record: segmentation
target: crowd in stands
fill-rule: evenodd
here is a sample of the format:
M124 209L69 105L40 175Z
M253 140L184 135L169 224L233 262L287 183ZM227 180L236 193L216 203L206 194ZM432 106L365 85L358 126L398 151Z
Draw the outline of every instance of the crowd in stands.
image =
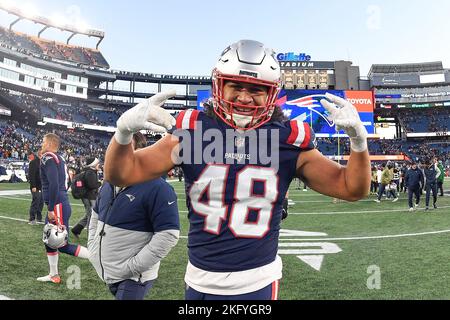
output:
M0 27L0 43L4 46L10 49L14 49L24 54L41 56L41 58L52 58L60 60L65 60L77 63L83 65L95 66L103 68L109 69L109 65L101 53L97 50L60 43L53 41L44 40L40 38L34 37Z
M407 109L401 110L398 115L401 124L405 129L405 131L409 133L420 132L450 132L450 110L447 108L427 108L425 109Z
M71 156L82 161L86 158L96 157L102 160L111 137L111 134L95 135L91 132L78 132L65 129L52 129L32 127L26 124L20 123L16 121L6 120L0 120L0 159L4 159L26 161L29 154L37 152L40 148L42 143L42 139L45 134L52 132L58 135L62 138L61 145L61 153L65 159L69 159Z
M43 137L46 133L50 132L48 128L44 128L32 127L26 124L15 121L7 120L0 120L0 159L25 160L30 153L35 153L40 147ZM441 159L446 167L450 167L450 144L442 143L408 142L400 140L377 140L369 139L369 149L371 154L382 155L396 155L403 154L418 161L422 156L436 156ZM67 159L72 156L76 159L83 159L89 157L96 157L100 159L104 159L104 154L108 145L111 135L106 133L101 135L92 131L81 132L64 129L51 129L52 131L62 138L62 154ZM340 153L337 152L338 143L337 139L325 138L318 138L318 147L320 151L326 155L346 155L350 153L349 139L339 139ZM152 138L150 143L155 142L159 136Z
M26 113L33 114L39 119L46 117L85 124L92 124L102 126L115 126L116 121L126 109L107 107L102 109L92 108L84 102L76 103L59 102L54 99L40 97L29 94L17 94L4 89L0 89L1 96L7 96L17 104ZM39 148L43 136L48 130L27 126L24 121L20 123L11 122L1 124L0 153L0 158L24 159L31 152L35 152ZM441 144L401 140L369 139L369 149L371 154L382 155L405 155L418 161L423 155L433 155L443 160L445 164L450 165L450 143L441 143ZM402 126L410 132L425 132L448 131L450 119L450 111L441 108L413 110L407 109L401 111L398 116ZM55 130L63 139L63 145L66 154L75 156L86 155L102 158L110 138L98 139L93 132L77 132L64 130ZM350 151L349 139L318 138L317 141L319 150L326 155L348 155ZM420 125L425 126L421 128L416 127Z
M417 161L419 161L425 156L436 157L443 161L446 166L450 168L450 142L438 142L408 141L397 139L368 139L368 145L370 154L377 155L404 155L410 159ZM338 140L334 138L317 138L317 144L318 148L323 154L328 156L339 155L348 155L350 152L350 144L348 138L342 138Z

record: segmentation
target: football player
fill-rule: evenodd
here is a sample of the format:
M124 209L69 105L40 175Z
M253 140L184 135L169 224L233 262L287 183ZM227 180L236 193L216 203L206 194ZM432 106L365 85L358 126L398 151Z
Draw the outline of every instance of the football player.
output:
M367 147L367 132L354 106L346 100L329 94L321 101L335 124L349 135L352 150L346 167L341 166L322 155L315 147L315 135L307 123L286 120L276 103L280 87L280 67L273 51L257 41L243 40L226 47L212 72L213 86L213 98L205 104L205 111L189 110L181 112L176 120L160 106L176 92L159 93L125 112L117 122L117 130L108 147L104 166L106 179L116 185L124 186L138 183L161 176L179 163L184 173L190 225L188 240L189 260L185 275L186 299L259 299L277 299L279 282L282 277L282 260L277 254L282 205L290 183L294 177L299 177L314 190L328 196L353 201L366 197L370 184L370 162ZM160 130L168 129L169 133L154 145L135 152L131 145L133 133L141 129ZM266 149L268 145L278 147L271 154L269 164L258 154L245 150ZM227 136L231 132L237 135L237 139L231 139L231 152ZM205 154L212 155L206 160ZM210 148L213 140L215 148Z
M57 154L60 144L60 138L56 135L51 133L44 136L41 150L42 154L40 166L43 198L48 209L48 213L45 220L45 224L50 224L55 226L59 226L63 229L68 230L71 213L71 209L67 193L68 181L66 164L63 158ZM37 278L38 281L45 282L50 282L58 284L62 281L58 271L58 262L59 252L86 259L88 259L88 251L85 247L64 242L66 244L61 247L50 246L48 240L45 245L50 271L48 275Z

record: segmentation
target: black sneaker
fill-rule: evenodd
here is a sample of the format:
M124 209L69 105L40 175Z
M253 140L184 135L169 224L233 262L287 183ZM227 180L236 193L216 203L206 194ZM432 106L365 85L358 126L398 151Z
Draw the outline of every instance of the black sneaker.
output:
M429 209L428 205L426 208L425 206L425 211L428 211Z
M437 209L437 205L435 204L433 204L433 208L436 209Z

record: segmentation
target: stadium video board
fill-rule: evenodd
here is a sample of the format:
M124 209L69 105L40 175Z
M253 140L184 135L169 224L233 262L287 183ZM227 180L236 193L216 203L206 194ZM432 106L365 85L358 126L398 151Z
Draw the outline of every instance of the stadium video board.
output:
M327 113L319 101L325 98L325 93L330 93L339 96L348 100L357 108L359 115L369 134L375 134L374 123L374 100L372 91L353 91L331 90L281 90L279 97L278 102L286 116L292 120L298 120L308 122L318 136L332 136L337 134L344 135L343 131L337 133L333 123L328 120ZM197 109L203 110L203 102L211 96L210 90L199 90L197 93Z
M374 100L372 91L354 91L332 90L282 90L280 93L278 103L282 108L285 115L292 119L308 122L316 133L322 136L331 136L337 134L344 134L344 132L336 132L335 125L328 120L326 110L319 101L324 99L327 92L348 100L355 106L359 114L361 120L365 126L369 134L375 134L374 123Z

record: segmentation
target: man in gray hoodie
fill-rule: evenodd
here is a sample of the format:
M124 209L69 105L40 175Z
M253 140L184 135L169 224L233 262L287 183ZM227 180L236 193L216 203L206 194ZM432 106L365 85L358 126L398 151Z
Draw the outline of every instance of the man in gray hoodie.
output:
M107 181L103 184L92 212L88 240L89 258L101 279L108 285L111 292L118 300L142 300L148 293L157 277L161 259L163 259L176 244L179 237L179 215L176 195L172 187L163 179L159 178L139 184L122 188L114 186ZM145 139L141 133L135 133L133 139L133 145L136 150L145 147Z

